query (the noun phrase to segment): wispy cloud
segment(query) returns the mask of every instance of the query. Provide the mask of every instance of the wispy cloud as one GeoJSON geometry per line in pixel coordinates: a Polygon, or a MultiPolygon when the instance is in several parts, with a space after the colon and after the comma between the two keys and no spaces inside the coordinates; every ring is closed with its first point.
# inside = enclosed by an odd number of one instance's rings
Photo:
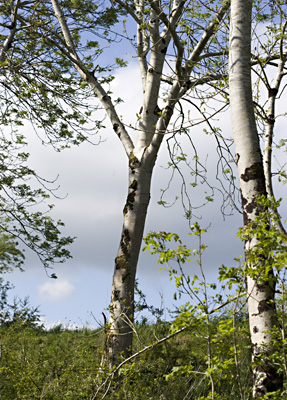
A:
{"type": "Polygon", "coordinates": [[[41,284],[38,288],[38,293],[42,301],[57,301],[70,297],[74,293],[75,289],[73,285],[74,284],[72,284],[66,280],[57,280],[55,281],[47,282],[42,285],[41,284]]]}

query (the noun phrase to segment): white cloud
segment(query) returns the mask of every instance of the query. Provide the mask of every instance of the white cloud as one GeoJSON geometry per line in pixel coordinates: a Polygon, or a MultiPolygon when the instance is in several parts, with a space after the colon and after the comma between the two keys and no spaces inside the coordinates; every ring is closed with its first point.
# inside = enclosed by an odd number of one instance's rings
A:
{"type": "Polygon", "coordinates": [[[59,320],[48,322],[44,319],[46,318],[41,317],[39,323],[39,325],[44,326],[45,331],[46,330],[51,330],[61,326],[62,329],[69,330],[74,330],[86,328],[94,329],[99,328],[96,326],[92,326],[81,324],[72,323],[72,322],[67,323],[66,321],[60,320],[59,320]]]}
{"type": "Polygon", "coordinates": [[[71,283],[66,280],[57,280],[55,281],[47,282],[42,285],[41,284],[38,288],[38,293],[42,301],[58,301],[71,296],[74,292],[75,288],[74,287],[71,283]]]}

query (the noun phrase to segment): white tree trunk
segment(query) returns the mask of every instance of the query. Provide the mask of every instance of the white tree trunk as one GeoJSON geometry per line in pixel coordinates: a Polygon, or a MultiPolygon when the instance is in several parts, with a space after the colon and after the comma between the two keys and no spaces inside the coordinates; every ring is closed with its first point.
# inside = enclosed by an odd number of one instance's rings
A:
{"type": "Polygon", "coordinates": [[[124,216],[124,220],[119,249],[115,261],[115,266],[113,278],[108,337],[107,338],[108,361],[110,366],[117,365],[121,357],[127,357],[131,354],[132,348],[133,327],[132,327],[134,315],[134,290],[135,278],[139,254],[141,246],[146,218],[150,197],[150,189],[152,172],[155,162],[157,151],[154,151],[153,160],[144,157],[140,163],[132,153],[130,158],[129,169],[129,191],[123,212],[124,216]]]}
{"type": "MultiPolygon", "coordinates": [[[[230,95],[231,117],[235,146],[237,165],[240,183],[244,221],[245,225],[254,220],[260,211],[257,202],[258,196],[266,195],[265,182],[262,157],[255,120],[253,105],[251,78],[251,24],[252,0],[231,0],[231,7],[230,45],[229,56],[229,75],[230,95]]],[[[271,332],[276,320],[276,313],[274,305],[274,296],[275,288],[273,272],[271,270],[268,280],[260,279],[260,274],[257,278],[247,276],[247,289],[248,307],[252,352],[252,359],[254,363],[253,374],[253,398],[262,398],[265,393],[279,389],[278,384],[278,379],[275,369],[268,361],[268,355],[272,353],[272,341],[271,332]]],[[[246,249],[260,244],[255,238],[252,242],[246,243],[246,249]]],[[[262,265],[262,272],[265,266],[262,265]]]]}

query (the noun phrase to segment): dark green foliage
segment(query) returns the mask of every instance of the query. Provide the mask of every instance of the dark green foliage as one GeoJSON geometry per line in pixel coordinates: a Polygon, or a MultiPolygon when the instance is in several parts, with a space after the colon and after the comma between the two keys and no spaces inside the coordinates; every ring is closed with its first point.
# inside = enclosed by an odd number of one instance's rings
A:
{"type": "MultiPolygon", "coordinates": [[[[2,126],[12,126],[16,128],[23,125],[25,120],[33,122],[33,128],[45,143],[52,143],[58,150],[72,144],[78,144],[87,139],[87,134],[94,133],[101,125],[97,118],[92,118],[93,122],[92,129],[86,125],[91,121],[90,116],[98,108],[88,103],[92,96],[90,91],[85,84],[79,85],[81,80],[74,69],[72,61],[62,54],[61,49],[62,36],[53,25],[56,25],[54,13],[50,2],[36,2],[17,3],[15,9],[8,3],[0,6],[0,18],[1,42],[10,41],[9,46],[2,53],[0,59],[0,72],[1,76],[0,89],[0,101],[1,105],[0,122],[2,126]],[[13,24],[17,27],[16,32],[8,28],[13,24]],[[44,131],[44,136],[38,128],[44,131]]],[[[106,8],[100,4],[88,0],[86,1],[63,1],[61,5],[66,18],[72,21],[71,30],[75,42],[84,56],[83,61],[87,69],[93,69],[93,63],[102,52],[99,42],[99,38],[105,38],[109,40],[107,26],[113,25],[118,19],[114,8],[106,8]],[[82,36],[88,29],[96,39],[86,43],[82,36]]]]}
{"type": "MultiPolygon", "coordinates": [[[[73,144],[78,145],[95,133],[103,126],[96,113],[99,107],[90,100],[95,98],[85,81],[77,75],[72,60],[62,52],[63,38],[57,23],[51,3],[42,1],[16,2],[5,1],[0,4],[0,161],[0,229],[18,239],[37,253],[45,268],[57,261],[61,262],[70,256],[66,246],[73,242],[71,237],[61,237],[60,230],[63,225],[61,221],[54,222],[46,213],[53,205],[39,206],[31,210],[31,205],[45,204],[53,190],[47,181],[41,178],[27,164],[29,154],[22,150],[29,140],[30,131],[38,135],[43,144],[51,144],[59,151],[73,144]]],[[[61,1],[62,10],[69,23],[74,42],[82,56],[82,61],[87,71],[94,70],[94,63],[103,50],[100,41],[110,42],[109,29],[117,20],[118,13],[114,7],[107,7],[103,4],[88,0],[84,1],[61,1]],[[85,34],[88,30],[91,34],[88,40],[85,34]]],[[[102,82],[112,80],[110,75],[111,67],[101,66],[102,82]]]]}
{"type": "Polygon", "coordinates": [[[19,267],[23,262],[24,256],[22,251],[19,247],[19,243],[23,243],[37,253],[41,261],[45,267],[54,262],[62,262],[71,255],[66,247],[74,240],[70,237],[61,237],[60,230],[63,225],[61,221],[54,221],[45,213],[53,207],[52,205],[46,205],[46,210],[42,213],[43,207],[39,207],[39,203],[44,204],[50,196],[47,192],[46,188],[48,182],[40,178],[27,164],[28,154],[23,152],[21,148],[23,145],[23,138],[16,135],[15,140],[7,140],[4,136],[0,137],[0,236],[0,264],[4,259],[6,264],[15,267],[19,267]],[[34,209],[31,207],[38,206],[34,209]]]}
{"type": "MultiPolygon", "coordinates": [[[[106,378],[108,373],[100,369],[100,364],[103,345],[103,331],[85,329],[73,331],[58,327],[48,331],[38,328],[28,327],[18,321],[8,326],[1,326],[0,394],[6,399],[91,399],[106,378]]],[[[190,329],[168,341],[139,356],[121,368],[116,379],[108,380],[108,385],[104,386],[96,398],[101,398],[108,388],[106,399],[156,400],[161,399],[177,400],[182,399],[209,399],[210,379],[206,370],[207,356],[205,336],[206,330],[199,328],[190,329]]],[[[236,378],[234,368],[230,363],[230,345],[232,348],[232,337],[223,332],[218,321],[214,320],[213,324],[214,336],[214,357],[218,357],[218,370],[213,371],[216,392],[220,399],[239,398],[235,382],[236,378]]],[[[134,352],[142,348],[142,343],[149,343],[155,340],[155,336],[162,337],[169,333],[170,323],[161,322],[154,325],[138,325],[138,336],[141,342],[135,341],[134,352]]],[[[248,379],[249,358],[246,346],[248,339],[246,335],[246,321],[238,332],[240,347],[245,354],[241,364],[241,374],[245,384],[245,389],[249,390],[250,383],[248,379]]]]}
{"type": "Polygon", "coordinates": [[[85,330],[77,331],[47,332],[43,330],[24,327],[16,323],[7,328],[1,328],[1,346],[2,354],[0,364],[0,392],[4,399],[49,399],[53,400],[60,399],[89,399],[93,392],[93,388],[97,378],[100,360],[97,346],[101,346],[100,340],[95,344],[98,332],[85,330]]]}
{"type": "MultiPolygon", "coordinates": [[[[0,328],[6,328],[11,326],[40,328],[40,318],[39,309],[31,306],[29,302],[29,298],[27,297],[22,300],[16,297],[11,304],[8,297],[8,293],[13,287],[9,282],[5,282],[4,278],[0,275],[0,328]]],[[[2,262],[0,269],[1,274],[3,274],[11,269],[12,265],[17,266],[20,262],[18,257],[19,253],[18,249],[15,247],[18,243],[14,243],[12,239],[2,235],[1,245],[8,250],[2,254],[0,252],[0,259],[2,262]],[[5,264],[7,260],[11,262],[10,266],[5,264]],[[16,254],[16,260],[12,259],[16,254]]]]}

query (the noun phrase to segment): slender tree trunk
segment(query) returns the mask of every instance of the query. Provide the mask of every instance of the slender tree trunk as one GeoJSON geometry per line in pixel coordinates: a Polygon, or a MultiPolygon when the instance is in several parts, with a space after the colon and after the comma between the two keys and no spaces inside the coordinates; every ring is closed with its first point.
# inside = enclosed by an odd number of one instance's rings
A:
{"type": "MultiPolygon", "coordinates": [[[[263,159],[264,171],[266,183],[266,188],[267,196],[272,203],[275,197],[273,191],[272,178],[271,165],[272,155],[275,119],[275,111],[276,97],[279,91],[280,85],[284,76],[284,70],[287,58],[287,54],[283,52],[283,40],[284,36],[283,34],[286,30],[287,26],[287,22],[286,20],[282,28],[282,40],[280,48],[280,58],[278,62],[277,73],[275,79],[272,83],[272,87],[269,86],[268,95],[268,112],[265,131],[264,156],[263,159]]],[[[273,222],[281,234],[283,234],[287,239],[287,234],[275,205],[270,209],[273,218],[273,222]]]]}
{"type": "Polygon", "coordinates": [[[124,219],[119,249],[115,261],[110,308],[109,328],[107,342],[109,363],[110,367],[119,363],[121,356],[127,358],[131,353],[133,332],[132,328],[134,312],[133,308],[134,304],[134,287],[137,263],[142,242],[143,234],[150,197],[150,189],[152,173],[154,163],[147,162],[144,158],[140,163],[132,152],[131,153],[129,164],[129,190],[126,202],[123,211],[124,219]]]}
{"type": "MultiPolygon", "coordinates": [[[[110,308],[109,330],[107,341],[109,363],[110,367],[118,364],[121,357],[127,357],[131,354],[133,333],[132,326],[134,314],[134,289],[138,258],[142,242],[147,210],[149,204],[151,179],[158,151],[164,135],[156,135],[157,124],[160,117],[158,103],[161,78],[165,57],[166,48],[170,40],[170,34],[165,34],[165,40],[162,40],[159,31],[159,21],[156,14],[152,9],[150,23],[150,36],[151,52],[149,64],[143,54],[143,40],[142,33],[138,31],[138,56],[143,86],[143,106],[136,143],[129,155],[129,191],[123,212],[124,220],[119,249],[115,261],[110,308]]],[[[142,5],[140,1],[137,5],[138,16],[142,13],[142,5]]],[[[167,124],[172,113],[168,112],[166,116],[167,124]]]]}
{"type": "MultiPolygon", "coordinates": [[[[262,158],[253,107],[251,79],[251,26],[252,0],[231,0],[231,9],[230,45],[229,62],[229,74],[231,117],[235,146],[238,172],[239,176],[242,200],[242,206],[245,225],[255,220],[260,211],[257,201],[258,196],[266,195],[265,181],[262,158]]],[[[272,341],[271,332],[276,322],[276,313],[274,304],[275,282],[273,272],[269,272],[268,279],[261,278],[260,273],[255,278],[253,273],[247,277],[247,287],[248,307],[251,342],[252,360],[254,364],[253,371],[253,398],[262,398],[268,392],[279,390],[281,382],[277,375],[276,370],[268,360],[268,356],[272,353],[272,341]]],[[[258,245],[260,241],[256,238],[246,244],[246,250],[258,245]]],[[[266,267],[262,265],[262,276],[266,267]]]]}

